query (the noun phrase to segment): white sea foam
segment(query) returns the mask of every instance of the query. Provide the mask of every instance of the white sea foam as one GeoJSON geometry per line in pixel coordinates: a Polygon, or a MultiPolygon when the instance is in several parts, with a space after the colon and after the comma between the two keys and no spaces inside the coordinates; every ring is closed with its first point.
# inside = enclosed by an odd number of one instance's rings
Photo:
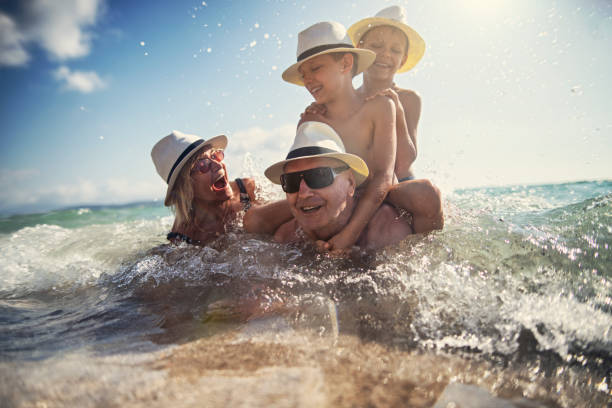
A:
{"type": "Polygon", "coordinates": [[[41,225],[23,228],[13,233],[0,235],[0,251],[3,255],[0,259],[0,292],[15,297],[32,292],[84,286],[94,283],[102,273],[112,274],[116,273],[120,264],[131,257],[150,248],[165,239],[164,234],[172,221],[171,216],[156,220],[143,220],[110,224],[101,224],[72,229],[60,227],[56,225],[41,225]]]}

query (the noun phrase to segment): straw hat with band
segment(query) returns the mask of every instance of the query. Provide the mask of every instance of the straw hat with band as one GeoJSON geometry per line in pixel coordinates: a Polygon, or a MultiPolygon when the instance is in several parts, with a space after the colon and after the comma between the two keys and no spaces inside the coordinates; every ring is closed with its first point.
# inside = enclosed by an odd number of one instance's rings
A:
{"type": "Polygon", "coordinates": [[[424,55],[425,49],[425,43],[421,36],[414,30],[406,24],[406,16],[403,8],[399,6],[390,6],[380,11],[373,17],[361,20],[351,26],[348,30],[348,34],[352,41],[357,46],[366,32],[375,27],[382,26],[389,26],[397,28],[407,36],[409,46],[408,53],[405,63],[397,70],[397,73],[402,73],[407,71],[414,67],[424,55]]]}
{"type": "Polygon", "coordinates": [[[223,150],[227,145],[227,137],[223,135],[216,136],[210,139],[206,140],[194,135],[187,134],[174,130],[171,134],[167,135],[155,144],[151,152],[151,156],[157,171],[160,176],[168,185],[167,191],[164,203],[166,206],[170,206],[169,199],[176,180],[183,167],[193,155],[197,154],[206,146],[211,146],[211,148],[218,150],[223,150]]]}
{"type": "Polygon", "coordinates": [[[356,74],[361,73],[373,63],[376,57],[375,53],[371,51],[354,47],[350,39],[346,33],[346,29],[342,24],[335,22],[321,22],[315,24],[300,32],[298,36],[297,54],[297,62],[283,72],[282,77],[285,81],[298,85],[304,85],[300,74],[298,70],[299,66],[308,60],[320,55],[338,52],[350,52],[356,54],[357,69],[356,74]]]}
{"type": "Polygon", "coordinates": [[[352,154],[346,153],[344,146],[340,138],[333,128],[326,124],[321,122],[310,121],[302,123],[298,128],[293,144],[285,160],[274,164],[266,169],[264,173],[269,180],[276,184],[281,184],[280,176],[285,173],[284,169],[287,163],[306,158],[317,158],[322,157],[333,158],[341,161],[348,165],[354,174],[356,185],[359,186],[368,178],[369,172],[367,165],[359,156],[352,154]]]}

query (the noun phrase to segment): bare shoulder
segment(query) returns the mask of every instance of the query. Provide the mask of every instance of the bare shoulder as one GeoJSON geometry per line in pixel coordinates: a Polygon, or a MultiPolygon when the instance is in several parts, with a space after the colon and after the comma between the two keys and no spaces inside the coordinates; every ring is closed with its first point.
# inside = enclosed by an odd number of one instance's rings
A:
{"type": "Polygon", "coordinates": [[[392,99],[386,96],[380,95],[368,100],[364,103],[363,107],[364,113],[368,113],[373,115],[374,117],[378,117],[382,114],[388,113],[395,114],[395,105],[392,99]]]}
{"type": "Polygon", "coordinates": [[[274,241],[281,243],[289,243],[296,242],[300,240],[299,236],[297,235],[298,227],[297,221],[294,219],[290,219],[292,220],[286,222],[279,227],[274,234],[274,241]]]}
{"type": "Polygon", "coordinates": [[[378,248],[393,244],[400,241],[413,232],[411,227],[407,220],[401,217],[396,209],[391,205],[383,203],[375,213],[368,225],[367,246],[371,248],[378,248]]]}
{"type": "Polygon", "coordinates": [[[256,185],[255,180],[252,178],[242,178],[243,183],[244,183],[248,193],[250,194],[252,193],[253,195],[256,187],[256,185]]]}
{"type": "Polygon", "coordinates": [[[415,91],[406,89],[396,88],[396,92],[401,102],[404,107],[411,106],[409,107],[420,106],[421,104],[421,98],[419,94],[415,91]]]}
{"type": "MultiPolygon", "coordinates": [[[[242,181],[250,198],[254,200],[255,198],[255,194],[256,184],[254,179],[252,178],[240,178],[242,181]]],[[[234,190],[235,192],[239,192],[238,186],[236,183],[234,186],[234,190]]]]}

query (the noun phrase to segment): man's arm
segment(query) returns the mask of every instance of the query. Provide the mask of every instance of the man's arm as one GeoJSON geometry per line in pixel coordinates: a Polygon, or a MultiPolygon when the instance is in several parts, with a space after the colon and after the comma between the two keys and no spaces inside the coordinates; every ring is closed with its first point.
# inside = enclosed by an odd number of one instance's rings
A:
{"type": "Polygon", "coordinates": [[[349,248],[355,244],[361,233],[383,201],[392,183],[393,178],[396,149],[396,126],[395,119],[396,115],[394,102],[386,97],[380,97],[368,102],[363,113],[372,118],[373,130],[372,150],[368,164],[371,177],[365,189],[360,195],[358,203],[348,224],[337,234],[327,242],[326,249],[331,250],[340,250],[349,248]]]}
{"type": "Polygon", "coordinates": [[[291,220],[283,224],[275,231],[274,236],[274,241],[281,243],[291,243],[296,242],[300,240],[300,238],[297,233],[298,229],[298,225],[296,219],[291,219],[291,220]]]}
{"type": "Polygon", "coordinates": [[[246,231],[250,233],[272,234],[284,223],[292,219],[292,217],[287,200],[287,199],[278,201],[254,206],[249,209],[246,213],[243,220],[243,225],[246,231]]]}

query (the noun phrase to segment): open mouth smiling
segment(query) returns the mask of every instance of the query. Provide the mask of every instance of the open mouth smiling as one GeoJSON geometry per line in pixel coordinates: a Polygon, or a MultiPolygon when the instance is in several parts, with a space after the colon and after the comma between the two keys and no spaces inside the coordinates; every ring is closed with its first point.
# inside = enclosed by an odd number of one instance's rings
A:
{"type": "Polygon", "coordinates": [[[216,180],[212,185],[213,192],[214,191],[220,191],[224,190],[227,186],[228,184],[227,179],[224,173],[220,174],[216,180]]]}
{"type": "Polygon", "coordinates": [[[316,92],[317,94],[322,88],[322,86],[316,86],[318,87],[314,87],[310,89],[310,92],[313,96],[316,92]]]}
{"type": "Polygon", "coordinates": [[[300,209],[303,213],[308,214],[313,213],[320,209],[322,206],[323,205],[319,205],[315,206],[304,206],[300,207],[300,209]]]}
{"type": "Polygon", "coordinates": [[[389,69],[391,66],[392,65],[380,62],[376,62],[374,65],[381,68],[389,69]]]}

